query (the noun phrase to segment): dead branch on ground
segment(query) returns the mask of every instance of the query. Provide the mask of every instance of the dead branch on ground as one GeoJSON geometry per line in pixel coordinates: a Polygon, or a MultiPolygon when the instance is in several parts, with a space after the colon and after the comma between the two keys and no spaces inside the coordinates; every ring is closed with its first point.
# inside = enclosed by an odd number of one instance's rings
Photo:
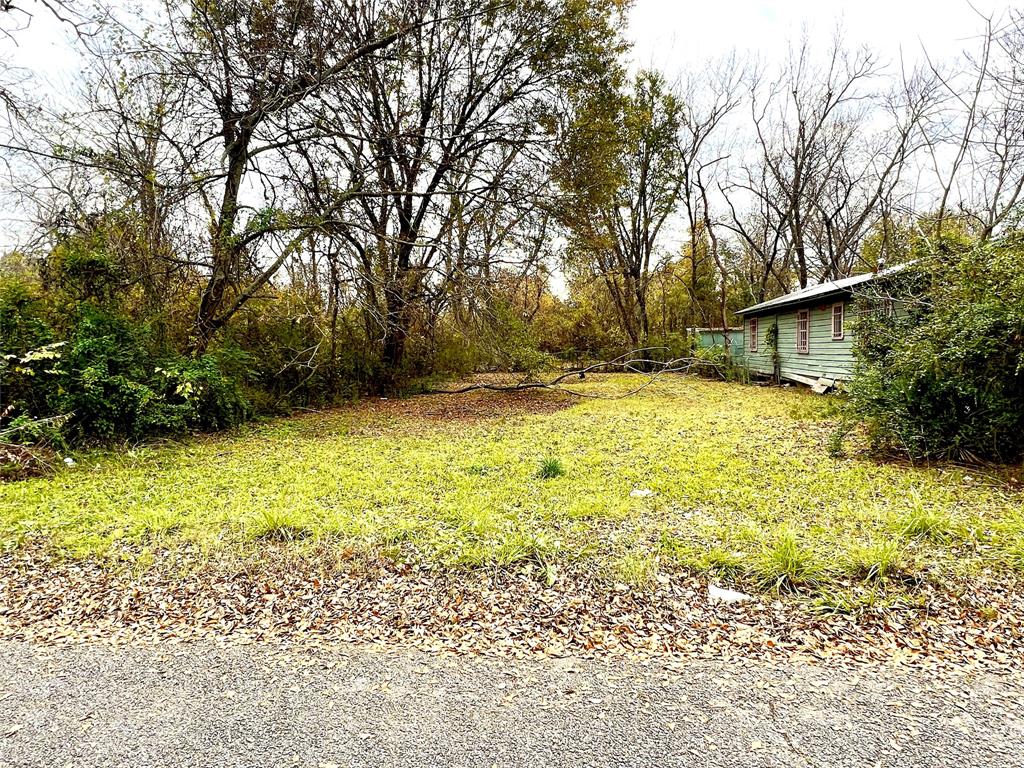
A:
{"type": "Polygon", "coordinates": [[[644,355],[659,351],[667,351],[666,347],[649,347],[630,351],[611,360],[599,362],[566,372],[548,381],[526,380],[514,384],[476,383],[452,389],[431,389],[428,394],[461,394],[482,390],[504,392],[543,389],[558,391],[575,397],[598,399],[621,399],[635,395],[649,387],[664,375],[673,373],[688,374],[698,370],[713,370],[720,378],[725,378],[723,366],[713,361],[697,357],[682,357],[669,360],[656,360],[644,355]],[[644,383],[624,393],[609,395],[581,391],[564,386],[564,382],[586,379],[587,373],[622,372],[646,375],[644,383]]]}

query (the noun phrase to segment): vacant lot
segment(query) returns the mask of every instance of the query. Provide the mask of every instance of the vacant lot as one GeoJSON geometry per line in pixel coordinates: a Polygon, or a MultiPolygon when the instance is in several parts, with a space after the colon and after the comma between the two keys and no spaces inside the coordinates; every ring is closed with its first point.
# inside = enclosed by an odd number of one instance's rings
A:
{"type": "Polygon", "coordinates": [[[459,568],[529,563],[548,579],[567,566],[592,570],[617,581],[643,586],[665,571],[698,570],[751,589],[806,593],[835,606],[912,594],[915,584],[1012,578],[1024,565],[1024,495],[1012,473],[876,462],[847,446],[847,457],[829,453],[835,404],[803,392],[671,378],[624,399],[613,399],[642,381],[621,375],[579,384],[581,391],[596,397],[576,399],[550,392],[490,393],[365,402],[355,407],[255,425],[238,433],[181,443],[78,455],[78,464],[51,477],[0,486],[0,541],[5,549],[48,550],[55,555],[92,556],[144,566],[160,551],[178,552],[185,563],[252,556],[271,544],[301,552],[329,549],[350,558],[373,556],[459,568]]]}

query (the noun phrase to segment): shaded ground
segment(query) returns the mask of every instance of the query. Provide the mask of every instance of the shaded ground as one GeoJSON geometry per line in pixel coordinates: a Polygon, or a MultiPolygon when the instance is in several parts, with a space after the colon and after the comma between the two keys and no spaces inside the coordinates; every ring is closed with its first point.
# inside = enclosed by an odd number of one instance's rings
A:
{"type": "Polygon", "coordinates": [[[754,663],[610,663],[578,660],[512,661],[406,653],[284,650],[264,645],[225,647],[210,644],[117,648],[94,645],[59,648],[0,642],[0,766],[161,766],[315,766],[689,766],[1019,766],[1024,733],[1022,678],[997,677],[970,671],[955,674],[870,667],[852,669],[754,663]]]}
{"type": "MultiPolygon", "coordinates": [[[[360,404],[360,408],[372,413],[398,418],[466,422],[522,416],[551,414],[569,407],[578,402],[576,398],[563,392],[533,389],[504,392],[484,391],[475,391],[453,395],[441,394],[431,394],[399,399],[379,398],[368,398],[360,404]]],[[[496,384],[514,385],[515,380],[504,382],[499,380],[496,384]]]]}

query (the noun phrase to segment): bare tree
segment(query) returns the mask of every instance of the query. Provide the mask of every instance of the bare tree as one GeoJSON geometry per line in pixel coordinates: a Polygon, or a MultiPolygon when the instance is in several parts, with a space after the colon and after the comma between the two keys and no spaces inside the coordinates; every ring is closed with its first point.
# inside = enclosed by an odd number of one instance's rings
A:
{"type": "Polygon", "coordinates": [[[897,86],[879,87],[886,82],[881,64],[870,50],[847,51],[838,35],[820,66],[806,40],[792,49],[787,63],[773,83],[756,78],[751,85],[751,119],[759,152],[757,160],[742,167],[723,187],[731,208],[730,228],[761,267],[755,280],[761,300],[772,280],[786,290],[791,274],[800,288],[814,281],[840,278],[868,265],[861,263],[863,239],[902,190],[903,175],[920,143],[919,126],[935,105],[935,80],[916,72],[903,77],[897,86]],[[743,199],[753,200],[753,206],[743,206],[743,199]]]}
{"type": "Polygon", "coordinates": [[[983,28],[975,51],[967,54],[965,66],[951,70],[939,63],[930,62],[931,72],[943,91],[944,105],[926,124],[923,134],[928,147],[931,169],[938,184],[938,203],[934,214],[928,217],[933,234],[941,238],[949,218],[962,217],[972,225],[982,240],[990,238],[1003,223],[1016,214],[1024,192],[1024,44],[1024,13],[1011,11],[1003,17],[983,16],[983,28]]]}
{"type": "Polygon", "coordinates": [[[711,190],[730,151],[720,139],[721,128],[727,119],[742,103],[742,81],[745,75],[745,66],[733,55],[704,70],[699,78],[691,77],[682,94],[684,107],[680,135],[682,174],[682,200],[686,213],[689,232],[690,282],[688,289],[690,296],[690,326],[696,326],[697,286],[700,263],[699,235],[706,235],[710,246],[707,250],[719,274],[719,321],[724,329],[728,324],[727,289],[730,273],[722,254],[717,228],[719,223],[712,211],[711,190]]]}
{"type": "Polygon", "coordinates": [[[392,56],[363,59],[348,78],[337,80],[312,116],[325,135],[295,168],[311,208],[333,207],[341,190],[358,189],[352,200],[341,200],[337,216],[323,228],[326,234],[347,244],[354,281],[363,295],[369,335],[380,338],[385,371],[397,376],[405,364],[407,338],[429,304],[450,298],[450,288],[490,269],[502,257],[528,260],[538,247],[519,235],[539,221],[533,214],[546,197],[559,96],[567,89],[585,85],[587,56],[599,59],[608,54],[600,39],[607,36],[613,5],[597,16],[570,3],[480,4],[466,0],[428,0],[419,6],[416,29],[395,45],[392,56]]]}

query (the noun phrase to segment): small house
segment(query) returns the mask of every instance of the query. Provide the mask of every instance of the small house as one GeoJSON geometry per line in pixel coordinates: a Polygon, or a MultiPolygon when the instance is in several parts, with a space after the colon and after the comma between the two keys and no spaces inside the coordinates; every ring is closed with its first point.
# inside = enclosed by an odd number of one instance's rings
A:
{"type": "Polygon", "coordinates": [[[744,336],[742,327],[715,328],[705,327],[689,328],[691,335],[695,337],[699,348],[709,348],[718,347],[727,349],[733,359],[742,359],[744,355],[744,336]]]}
{"type": "Polygon", "coordinates": [[[853,316],[859,303],[873,302],[879,292],[872,282],[899,269],[895,268],[884,272],[865,274],[812,286],[741,310],[737,313],[743,318],[745,360],[750,372],[814,386],[831,386],[851,380],[855,365],[853,316]],[[776,349],[771,348],[774,335],[776,349]]]}

